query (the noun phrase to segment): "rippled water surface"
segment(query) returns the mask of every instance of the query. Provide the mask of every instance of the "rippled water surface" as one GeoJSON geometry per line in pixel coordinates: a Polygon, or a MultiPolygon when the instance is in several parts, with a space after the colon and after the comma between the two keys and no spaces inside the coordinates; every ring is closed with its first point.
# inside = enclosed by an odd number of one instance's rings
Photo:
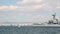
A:
{"type": "Polygon", "coordinates": [[[38,26],[20,26],[22,27],[14,26],[0,26],[0,34],[60,34],[60,27],[46,27],[42,26],[44,27],[38,26]]]}

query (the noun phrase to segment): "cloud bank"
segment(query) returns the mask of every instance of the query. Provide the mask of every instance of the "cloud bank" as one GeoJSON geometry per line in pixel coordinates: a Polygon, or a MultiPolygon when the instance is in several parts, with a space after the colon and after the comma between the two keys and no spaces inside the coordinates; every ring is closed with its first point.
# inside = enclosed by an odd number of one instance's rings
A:
{"type": "MultiPolygon", "coordinates": [[[[6,21],[10,21],[15,22],[13,21],[20,22],[28,22],[26,21],[31,22],[41,22],[39,21],[43,22],[41,21],[46,21],[50,18],[48,14],[50,11],[52,14],[53,11],[58,10],[60,10],[60,0],[24,0],[16,2],[16,5],[8,5],[10,6],[4,5],[0,6],[0,16],[2,17],[4,18],[0,18],[2,22],[3,20],[5,22],[6,21]],[[2,15],[3,16],[1,16],[1,15],[2,15]]],[[[58,11],[56,11],[56,12],[57,12],[58,11]]]]}

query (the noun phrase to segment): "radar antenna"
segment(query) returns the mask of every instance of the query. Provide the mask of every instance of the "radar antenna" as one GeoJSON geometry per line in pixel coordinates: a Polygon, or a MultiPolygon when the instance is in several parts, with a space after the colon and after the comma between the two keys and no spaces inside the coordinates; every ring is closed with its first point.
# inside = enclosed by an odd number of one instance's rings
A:
{"type": "Polygon", "coordinates": [[[52,15],[53,17],[53,19],[55,19],[56,13],[52,15]]]}
{"type": "Polygon", "coordinates": [[[55,13],[51,16],[53,16],[53,21],[55,19],[56,13],[55,13]]]}

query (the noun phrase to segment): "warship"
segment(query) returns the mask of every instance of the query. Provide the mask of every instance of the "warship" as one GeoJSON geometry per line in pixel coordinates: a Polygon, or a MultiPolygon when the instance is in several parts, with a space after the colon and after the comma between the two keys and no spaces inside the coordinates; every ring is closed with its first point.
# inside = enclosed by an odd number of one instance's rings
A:
{"type": "Polygon", "coordinates": [[[56,17],[56,13],[55,13],[51,16],[53,16],[53,18],[47,22],[41,23],[33,23],[33,26],[60,26],[60,22],[59,21],[56,17]]]}
{"type": "Polygon", "coordinates": [[[26,24],[0,24],[0,26],[20,26],[18,27],[23,26],[54,26],[52,27],[57,26],[59,26],[60,28],[60,23],[58,19],[56,17],[56,13],[52,15],[54,17],[50,20],[48,20],[48,22],[39,23],[37,22],[38,23],[26,24]]]}

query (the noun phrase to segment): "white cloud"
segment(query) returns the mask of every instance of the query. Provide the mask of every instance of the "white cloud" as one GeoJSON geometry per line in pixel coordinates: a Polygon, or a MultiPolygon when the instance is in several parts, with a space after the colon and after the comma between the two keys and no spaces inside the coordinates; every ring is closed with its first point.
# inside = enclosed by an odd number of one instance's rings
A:
{"type": "Polygon", "coordinates": [[[40,14],[34,14],[36,15],[29,13],[22,13],[17,11],[17,12],[12,11],[10,12],[4,12],[4,13],[2,16],[0,15],[1,18],[2,17],[1,19],[0,17],[0,22],[2,21],[3,22],[39,22],[46,21],[46,19],[49,19],[45,16],[40,14]]]}
{"type": "Polygon", "coordinates": [[[35,3],[39,3],[43,1],[41,0],[23,0],[19,2],[16,3],[19,4],[26,4],[35,3]]]}
{"type": "MultiPolygon", "coordinates": [[[[48,11],[51,11],[54,10],[58,8],[59,9],[60,7],[59,6],[54,6],[55,4],[54,3],[56,2],[56,0],[55,1],[54,0],[49,0],[47,2],[45,1],[45,3],[43,2],[43,0],[22,0],[22,1],[16,2],[17,4],[24,4],[24,6],[13,6],[13,5],[10,5],[10,6],[0,6],[0,10],[20,10],[20,11],[34,11],[39,9],[44,9],[48,11]],[[32,5],[29,5],[29,6],[25,6],[26,4],[32,4],[32,5]],[[54,4],[54,5],[50,5],[50,3],[54,4]],[[42,4],[39,4],[39,3],[42,3],[42,4]],[[33,4],[36,4],[36,5],[33,5],[33,4]],[[51,1],[52,1],[52,2],[51,1]],[[54,1],[54,2],[53,1],[54,1]],[[37,3],[37,4],[36,3],[37,3]]],[[[56,5],[59,5],[57,2],[56,5]]]]}
{"type": "Polygon", "coordinates": [[[37,15],[29,14],[29,13],[24,15],[28,18],[30,18],[26,20],[29,22],[29,21],[32,22],[44,22],[48,21],[51,17],[46,16],[41,14],[35,14],[37,15]]]}
{"type": "Polygon", "coordinates": [[[36,10],[43,7],[45,5],[41,4],[43,5],[39,5],[27,6],[12,6],[14,5],[8,6],[0,6],[0,10],[4,10],[2,11],[7,10],[16,10],[25,11],[36,10]]]}
{"type": "Polygon", "coordinates": [[[49,17],[45,16],[40,14],[41,15],[36,15],[32,17],[34,23],[35,22],[45,22],[49,20],[49,17]]]}
{"type": "Polygon", "coordinates": [[[0,6],[0,10],[13,10],[19,7],[17,6],[0,6]]]}
{"type": "Polygon", "coordinates": [[[5,9],[8,7],[6,6],[0,6],[0,10],[5,9]]]}
{"type": "Polygon", "coordinates": [[[60,5],[59,4],[56,8],[56,9],[60,9],[60,5]]]}

